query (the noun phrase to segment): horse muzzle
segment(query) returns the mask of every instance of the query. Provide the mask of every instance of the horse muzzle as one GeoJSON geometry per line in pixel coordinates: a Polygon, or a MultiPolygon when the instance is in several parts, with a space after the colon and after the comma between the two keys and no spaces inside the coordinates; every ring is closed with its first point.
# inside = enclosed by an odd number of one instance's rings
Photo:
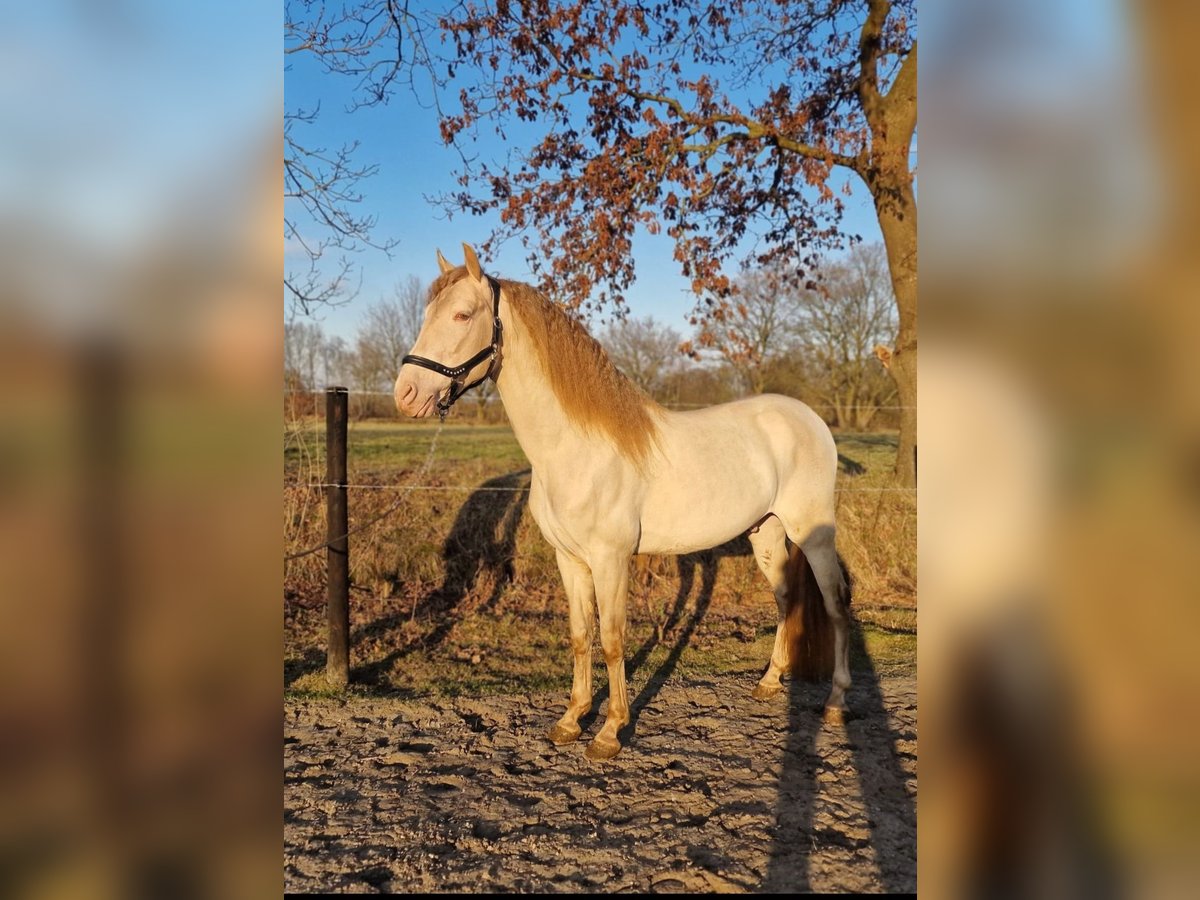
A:
{"type": "Polygon", "coordinates": [[[424,418],[434,415],[438,410],[439,399],[448,393],[450,386],[444,386],[440,388],[420,385],[418,379],[406,377],[406,373],[402,373],[394,386],[394,400],[399,413],[415,418],[424,418]]]}

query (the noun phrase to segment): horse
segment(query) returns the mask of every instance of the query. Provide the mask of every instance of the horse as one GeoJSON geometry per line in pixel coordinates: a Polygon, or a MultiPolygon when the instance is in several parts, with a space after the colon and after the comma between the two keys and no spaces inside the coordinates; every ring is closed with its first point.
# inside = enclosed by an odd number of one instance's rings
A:
{"type": "Polygon", "coordinates": [[[555,554],[568,601],[573,678],[567,709],[547,735],[556,746],[581,737],[580,717],[591,711],[593,631],[597,613],[610,690],[606,721],[584,751],[593,760],[613,758],[621,749],[621,730],[630,720],[624,657],[630,562],[635,554],[681,555],[718,546],[747,532],[758,564],[773,591],[780,616],[769,664],[751,694],[763,701],[782,691],[781,675],[833,677],[823,719],[833,725],[844,721],[850,678],[848,659],[849,589],[835,549],[835,482],[838,460],[834,439],[824,421],[803,402],[779,395],[762,395],[686,412],[665,410],[627,379],[580,323],[529,285],[485,275],[473,249],[464,243],[464,265],[452,266],[438,250],[439,275],[430,287],[422,328],[395,381],[394,398],[399,412],[414,417],[443,416],[463,393],[488,378],[494,381],[515,435],[532,468],[527,507],[555,554]]]}

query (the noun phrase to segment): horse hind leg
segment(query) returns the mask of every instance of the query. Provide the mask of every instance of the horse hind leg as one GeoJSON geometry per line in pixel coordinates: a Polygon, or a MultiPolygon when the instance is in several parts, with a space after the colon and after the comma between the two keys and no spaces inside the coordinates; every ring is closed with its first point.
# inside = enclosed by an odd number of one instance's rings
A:
{"type": "Polygon", "coordinates": [[[749,537],[758,566],[770,585],[774,594],[779,616],[775,640],[769,664],[765,673],[752,691],[752,698],[762,701],[777,695],[782,689],[780,677],[789,665],[788,644],[785,625],[787,613],[787,567],[789,555],[785,530],[777,517],[770,516],[750,532],[749,537]]]}
{"type": "Polygon", "coordinates": [[[849,591],[836,550],[835,541],[835,529],[831,524],[814,528],[799,544],[812,570],[824,600],[824,609],[834,629],[834,661],[831,691],[826,703],[824,716],[827,723],[840,724],[844,722],[846,707],[845,696],[851,685],[848,657],[849,635],[849,591]]]}

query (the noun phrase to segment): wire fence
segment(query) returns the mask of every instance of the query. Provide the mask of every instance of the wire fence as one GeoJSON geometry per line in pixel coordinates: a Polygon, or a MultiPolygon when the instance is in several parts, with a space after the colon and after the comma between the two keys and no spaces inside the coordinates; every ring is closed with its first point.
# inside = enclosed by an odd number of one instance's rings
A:
{"type": "MultiPolygon", "coordinates": [[[[302,488],[323,489],[331,487],[342,487],[354,490],[381,491],[398,491],[406,494],[413,491],[479,492],[518,493],[528,488],[496,487],[469,485],[408,484],[403,485],[381,484],[353,484],[337,485],[323,482],[301,482],[286,484],[286,488],[302,488]]],[[[839,493],[916,493],[916,487],[865,487],[861,488],[839,487],[834,490],[839,493]]],[[[438,424],[433,444],[420,470],[421,474],[427,473],[433,461],[433,453],[445,422],[438,424]]],[[[375,396],[392,396],[391,392],[366,390],[347,390],[348,395],[375,396]]],[[[712,404],[659,404],[666,408],[680,410],[704,408],[712,404]]],[[[316,396],[321,392],[302,390],[285,390],[284,395],[303,395],[316,396]]],[[[911,406],[885,405],[871,408],[878,410],[899,410],[916,408],[911,406]]],[[[833,406],[812,406],[814,410],[835,410],[833,406]]],[[[487,402],[499,402],[499,397],[487,397],[487,402]]]]}
{"type": "MultiPolygon", "coordinates": [[[[348,537],[367,531],[395,514],[414,492],[438,492],[523,494],[529,492],[530,486],[439,484],[425,482],[436,459],[439,440],[445,429],[445,421],[439,421],[421,465],[411,472],[406,484],[350,483],[347,464],[349,393],[345,388],[328,388],[326,392],[326,470],[324,480],[308,480],[285,483],[285,510],[289,519],[294,515],[288,508],[295,502],[301,505],[299,525],[303,526],[311,494],[290,494],[286,491],[326,491],[326,531],[339,534],[283,556],[285,572],[289,571],[288,563],[326,551],[326,678],[331,685],[345,687],[350,681],[350,628],[349,595],[351,584],[348,537]],[[395,493],[396,497],[384,499],[385,507],[351,528],[348,519],[347,499],[350,491],[395,493]]],[[[885,504],[884,495],[914,493],[916,488],[885,486],[834,488],[837,494],[875,494],[879,500],[865,502],[876,507],[875,522],[885,504]]],[[[317,454],[307,450],[307,434],[316,434],[317,428],[289,428],[285,436],[285,448],[295,437],[309,467],[317,462],[317,454]]],[[[906,521],[916,520],[914,508],[900,513],[906,521]]],[[[310,468],[297,474],[311,478],[316,474],[310,468]]],[[[909,507],[906,500],[900,506],[909,507]]]]}
{"type": "MultiPolygon", "coordinates": [[[[481,485],[448,485],[416,483],[429,473],[435,459],[438,442],[446,425],[443,421],[438,423],[424,461],[413,474],[411,481],[406,484],[369,484],[337,483],[322,481],[285,483],[285,489],[299,489],[304,488],[318,490],[333,488],[361,491],[395,492],[400,495],[381,512],[332,541],[328,540],[285,556],[284,563],[328,549],[330,544],[366,530],[396,512],[403,504],[408,495],[416,491],[475,493],[522,493],[528,491],[528,486],[508,487],[481,485]]],[[[836,487],[835,494],[864,493],[875,494],[904,493],[915,494],[916,487],[836,487]]],[[[383,391],[339,389],[348,395],[373,396],[391,396],[390,392],[383,391]]],[[[324,392],[318,391],[284,389],[284,396],[305,396],[315,398],[324,392]]],[[[665,408],[681,410],[703,408],[712,404],[679,404],[662,404],[665,408]]],[[[872,407],[877,410],[902,410],[916,407],[895,405],[872,407]]],[[[815,410],[835,410],[832,406],[811,406],[815,410]]],[[[499,402],[499,397],[489,396],[487,402],[499,402]]],[[[294,434],[305,429],[288,429],[294,434]]]]}
{"type": "MultiPolygon", "coordinates": [[[[718,404],[712,403],[688,403],[665,401],[656,401],[664,408],[671,410],[684,410],[705,408],[718,404]]],[[[876,411],[894,411],[916,409],[915,405],[863,405],[861,409],[876,411]]],[[[393,392],[378,390],[348,390],[347,393],[351,396],[386,397],[390,398],[394,396],[393,392]]],[[[284,389],[283,396],[296,396],[313,397],[323,395],[323,390],[284,389]]],[[[500,403],[502,399],[494,393],[481,397],[475,397],[473,402],[489,405],[500,403]]],[[[840,409],[835,405],[806,403],[811,409],[836,412],[840,409]]]]}
{"type": "MultiPolygon", "coordinates": [[[[473,494],[485,492],[518,494],[527,492],[530,487],[502,487],[483,485],[439,485],[417,484],[393,485],[365,484],[340,484],[321,482],[287,483],[284,488],[306,488],[315,489],[340,488],[348,490],[383,491],[394,491],[400,494],[392,504],[365,522],[361,523],[334,540],[327,540],[303,550],[286,555],[283,559],[285,563],[316,553],[343,539],[366,530],[396,512],[413,491],[427,491],[468,492],[473,494]]],[[[835,493],[915,493],[917,488],[901,487],[880,487],[876,488],[835,488],[835,493]]],[[[428,472],[442,428],[439,427],[424,463],[415,476],[421,477],[428,472]]]]}
{"type": "MultiPolygon", "coordinates": [[[[291,488],[319,488],[340,487],[348,489],[408,492],[418,490],[441,491],[494,492],[523,493],[528,487],[503,487],[460,485],[421,485],[335,484],[320,482],[306,482],[284,485],[291,488]]],[[[835,488],[836,493],[916,492],[916,488],[908,487],[879,487],[877,488],[835,488]]]]}
{"type": "MultiPolygon", "coordinates": [[[[402,492],[395,502],[373,518],[347,531],[333,540],[327,540],[301,551],[284,556],[284,563],[313,554],[366,529],[382,520],[400,508],[410,491],[430,487],[416,484],[403,485],[355,485],[331,483],[307,483],[308,487],[318,488],[365,489],[388,489],[402,492]]],[[[442,433],[445,424],[440,424],[435,433],[424,461],[413,477],[422,478],[427,474],[432,464],[436,451],[438,440],[442,433]]],[[[297,487],[305,485],[285,485],[285,487],[297,487]]]]}

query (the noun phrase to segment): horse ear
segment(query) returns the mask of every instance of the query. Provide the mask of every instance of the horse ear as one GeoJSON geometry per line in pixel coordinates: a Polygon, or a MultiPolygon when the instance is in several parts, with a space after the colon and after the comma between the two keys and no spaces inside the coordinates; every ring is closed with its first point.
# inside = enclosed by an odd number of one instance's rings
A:
{"type": "Polygon", "coordinates": [[[465,258],[465,264],[471,277],[477,281],[481,281],[483,277],[481,266],[474,251],[469,245],[464,242],[463,246],[465,258]]]}
{"type": "Polygon", "coordinates": [[[437,260],[440,271],[443,274],[452,270],[453,266],[445,258],[441,253],[440,248],[437,251],[437,260]]]}

